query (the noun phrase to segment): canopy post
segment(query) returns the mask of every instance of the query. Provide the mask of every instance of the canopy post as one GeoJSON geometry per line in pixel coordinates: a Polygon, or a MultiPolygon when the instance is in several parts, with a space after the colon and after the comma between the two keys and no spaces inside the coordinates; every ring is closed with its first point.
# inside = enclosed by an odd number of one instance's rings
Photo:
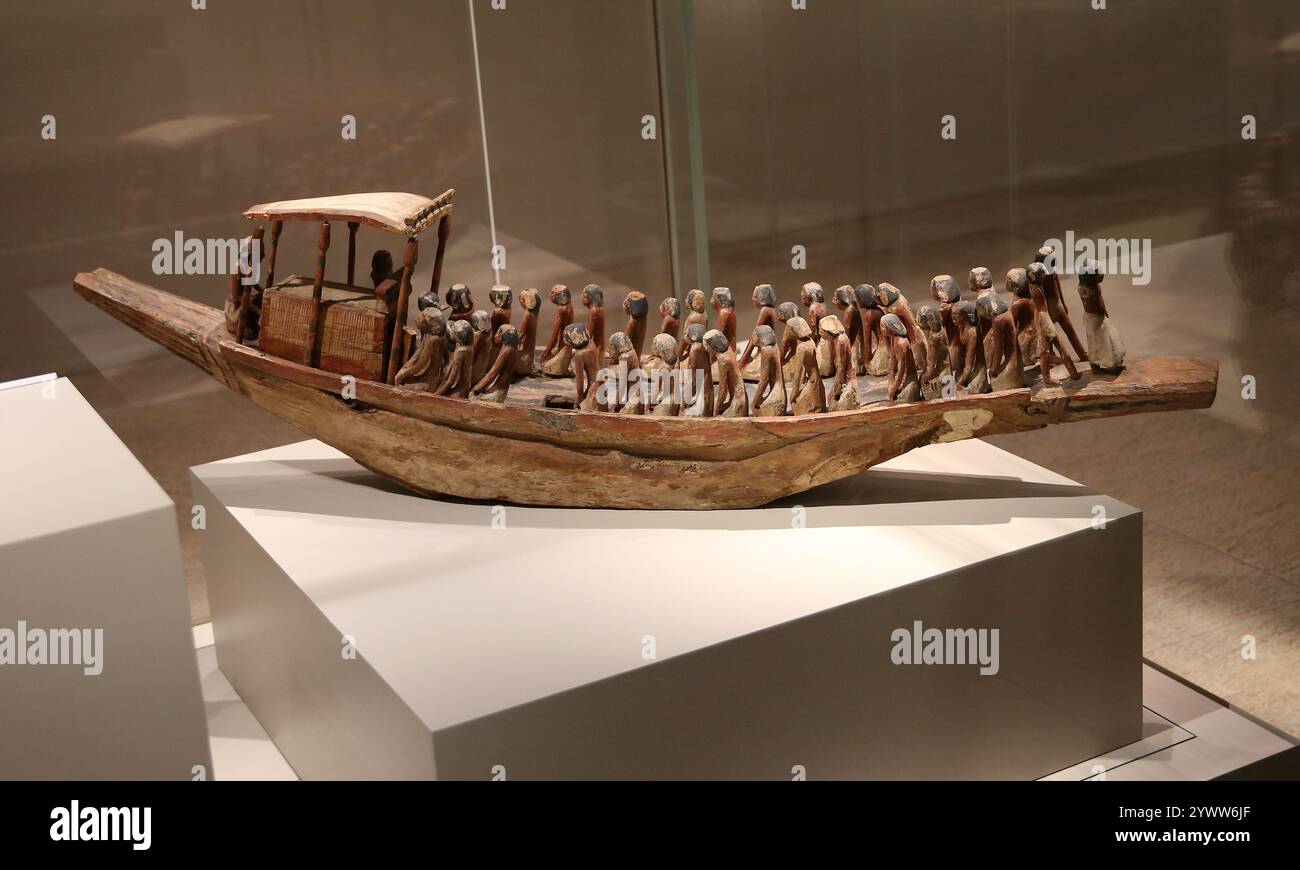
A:
{"type": "Polygon", "coordinates": [[[321,223],[318,247],[318,255],[313,284],[311,307],[309,317],[307,346],[308,350],[306,364],[315,367],[319,367],[319,341],[321,304],[327,251],[330,243],[330,223],[326,221],[321,223]]]}
{"type": "Polygon", "coordinates": [[[248,313],[251,302],[252,285],[244,283],[244,279],[252,277],[254,265],[253,260],[255,256],[255,243],[260,244],[264,234],[264,227],[258,225],[248,239],[246,249],[240,251],[239,261],[234,271],[240,284],[236,287],[239,303],[238,326],[236,340],[242,343],[246,338],[248,313]]]}
{"type": "Polygon", "coordinates": [[[356,243],[356,235],[360,224],[356,221],[347,221],[349,235],[348,244],[347,275],[347,283],[349,287],[354,286],[356,243]]]}
{"type": "Polygon", "coordinates": [[[401,351],[403,344],[403,331],[406,325],[411,287],[411,281],[418,258],[418,238],[413,235],[408,238],[403,257],[403,268],[400,281],[388,354],[388,365],[385,382],[394,383],[396,374],[404,362],[401,351]]]}
{"type": "Polygon", "coordinates": [[[270,249],[265,283],[263,287],[268,288],[273,285],[279,239],[283,225],[283,221],[273,221],[271,226],[270,243],[270,249]]]}
{"type": "Polygon", "coordinates": [[[439,221],[437,233],[437,246],[431,279],[430,292],[435,299],[439,298],[439,293],[446,243],[450,232],[451,222],[451,213],[449,210],[439,221]]]}

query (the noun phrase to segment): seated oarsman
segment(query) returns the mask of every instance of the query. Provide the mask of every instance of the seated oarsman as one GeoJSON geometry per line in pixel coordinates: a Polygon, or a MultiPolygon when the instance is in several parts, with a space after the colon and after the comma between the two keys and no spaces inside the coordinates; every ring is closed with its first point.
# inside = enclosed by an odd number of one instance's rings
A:
{"type": "Polygon", "coordinates": [[[395,270],[391,253],[383,249],[379,249],[373,255],[370,276],[377,299],[389,310],[396,304],[401,275],[401,269],[395,270]]]}

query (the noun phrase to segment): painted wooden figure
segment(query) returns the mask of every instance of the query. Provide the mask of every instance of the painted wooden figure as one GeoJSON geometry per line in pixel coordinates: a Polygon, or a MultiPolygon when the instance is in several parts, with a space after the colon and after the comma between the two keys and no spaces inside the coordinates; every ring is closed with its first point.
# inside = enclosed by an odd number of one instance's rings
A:
{"type": "Polygon", "coordinates": [[[798,340],[795,358],[796,364],[793,391],[790,397],[792,411],[794,415],[826,412],[827,404],[824,384],[817,368],[816,353],[816,344],[813,340],[811,328],[802,317],[794,317],[787,324],[798,340]]]}
{"type": "Polygon", "coordinates": [[[835,315],[825,316],[820,325],[822,340],[817,347],[819,362],[825,350],[831,362],[833,381],[828,397],[828,406],[830,410],[850,410],[861,407],[857,389],[857,378],[851,368],[852,351],[842,323],[835,315]]]}
{"type": "Polygon", "coordinates": [[[662,318],[659,333],[671,336],[676,343],[680,333],[680,321],[682,309],[681,302],[676,297],[670,296],[661,301],[659,312],[662,318]]]}
{"type": "Polygon", "coordinates": [[[1056,387],[1059,383],[1052,374],[1052,364],[1058,360],[1064,364],[1071,379],[1078,379],[1080,375],[1073,361],[1065,351],[1049,311],[1049,305],[1044,290],[1044,286],[1049,277],[1045,267],[1041,262],[1034,262],[1027,267],[1027,275],[1031,297],[1034,306],[1035,326],[1038,337],[1039,363],[1040,376],[1044,385],[1056,387]]]}
{"type": "Polygon", "coordinates": [[[1081,267],[1078,277],[1078,291],[1083,305],[1088,347],[1088,361],[1093,372],[1114,374],[1123,370],[1126,349],[1109,316],[1102,293],[1101,284],[1104,277],[1099,262],[1090,258],[1081,267]]]}
{"type": "Polygon", "coordinates": [[[921,397],[921,387],[914,354],[910,345],[907,327],[896,313],[884,314],[881,323],[882,331],[890,343],[890,366],[888,386],[888,397],[891,402],[908,403],[919,401],[921,397]]]}
{"type": "Polygon", "coordinates": [[[422,311],[417,320],[417,330],[421,340],[415,352],[400,369],[394,379],[395,385],[404,386],[409,389],[427,391],[436,389],[442,381],[445,363],[447,358],[446,323],[439,308],[435,307],[422,311]]]}
{"type": "Polygon", "coordinates": [[[492,364],[471,390],[471,396],[480,396],[485,401],[504,403],[514,376],[520,336],[516,328],[508,323],[502,323],[495,332],[492,343],[498,352],[492,364]]]}
{"type": "Polygon", "coordinates": [[[753,401],[754,416],[783,416],[788,414],[788,393],[775,332],[771,326],[763,326],[755,329],[753,339],[758,347],[759,377],[753,401]]]}
{"type": "Polygon", "coordinates": [[[534,288],[527,288],[519,293],[519,302],[523,313],[520,326],[519,352],[516,359],[516,375],[531,376],[535,370],[536,341],[541,300],[540,293],[534,288]]]}
{"type": "Polygon", "coordinates": [[[649,309],[648,299],[640,291],[632,291],[624,298],[623,309],[629,318],[626,333],[630,339],[638,357],[643,353],[649,309]]]}
{"type": "Polygon", "coordinates": [[[991,390],[996,391],[1022,388],[1026,385],[1011,308],[1001,296],[994,292],[988,292],[977,299],[975,304],[983,333],[983,349],[991,390]]]}
{"type": "Polygon", "coordinates": [[[598,356],[603,356],[606,351],[606,314],[602,288],[595,284],[589,284],[584,287],[580,298],[582,303],[588,310],[586,321],[587,331],[598,356]]]}
{"type": "MultiPolygon", "coordinates": [[[[555,316],[549,340],[542,353],[542,373],[551,377],[563,377],[569,374],[573,351],[570,345],[562,340],[565,329],[574,322],[574,310],[570,292],[565,284],[555,284],[550,291],[550,300],[555,308],[555,316]]],[[[586,332],[590,343],[590,333],[586,332]]]]}
{"type": "Polygon", "coordinates": [[[490,289],[488,295],[489,300],[493,307],[491,314],[491,329],[494,339],[500,326],[511,324],[513,315],[513,294],[511,289],[508,285],[497,284],[490,289]]]}
{"type": "Polygon", "coordinates": [[[721,330],[715,329],[707,332],[702,339],[708,350],[711,362],[718,372],[718,382],[717,395],[714,407],[716,415],[726,417],[743,417],[749,415],[748,395],[736,354],[727,337],[721,330]]]}

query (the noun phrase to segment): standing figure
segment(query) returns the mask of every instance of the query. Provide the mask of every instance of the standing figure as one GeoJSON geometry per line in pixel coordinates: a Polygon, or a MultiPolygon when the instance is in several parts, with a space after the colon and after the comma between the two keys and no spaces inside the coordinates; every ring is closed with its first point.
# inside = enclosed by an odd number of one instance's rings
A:
{"type": "MultiPolygon", "coordinates": [[[[756,320],[756,327],[761,326],[773,327],[776,323],[776,296],[774,288],[768,283],[755,286],[752,296],[753,303],[758,312],[756,320]]],[[[755,381],[758,376],[758,348],[752,336],[739,360],[744,378],[755,381]]]]}
{"type": "Polygon", "coordinates": [[[890,401],[901,403],[910,403],[919,401],[921,396],[921,387],[917,370],[915,356],[911,348],[906,326],[898,315],[889,312],[882,319],[882,331],[890,343],[890,363],[888,397],[890,401]]]}
{"type": "Polygon", "coordinates": [[[641,364],[648,390],[648,403],[652,409],[650,413],[655,416],[675,416],[680,412],[681,406],[680,380],[676,373],[677,356],[676,351],[677,341],[675,336],[666,332],[661,332],[651,340],[651,353],[641,364]]]}
{"type": "MultiPolygon", "coordinates": [[[[1062,329],[1080,361],[1088,360],[1088,353],[1073,327],[1065,302],[1057,270],[1048,266],[1056,259],[1053,248],[1046,246],[1039,249],[1035,256],[1035,262],[1044,265],[1044,275],[1041,284],[1046,301],[1048,314],[1053,323],[1062,329]]],[[[1065,352],[1058,339],[1058,345],[1063,356],[1065,352]]]]}
{"type": "Polygon", "coordinates": [[[990,391],[987,373],[987,368],[979,333],[978,318],[974,302],[963,300],[952,306],[952,317],[958,333],[959,353],[958,365],[953,369],[957,387],[967,394],[986,393],[990,391]]]}
{"type": "Polygon", "coordinates": [[[1123,370],[1126,351],[1125,346],[1110,320],[1101,289],[1103,277],[1100,265],[1096,260],[1088,259],[1078,273],[1078,291],[1083,305],[1088,344],[1088,360],[1093,373],[1117,373],[1123,370]]]}
{"type": "Polygon", "coordinates": [[[519,293],[519,300],[523,313],[520,326],[519,352],[516,358],[516,375],[531,376],[534,372],[536,348],[536,339],[541,299],[539,292],[534,288],[527,288],[519,293]]]}
{"type": "Polygon", "coordinates": [[[467,397],[470,389],[473,385],[472,376],[472,357],[473,329],[467,320],[452,320],[448,325],[448,333],[454,349],[447,365],[443,379],[436,391],[436,395],[449,395],[463,398],[467,397]]]}
{"type": "MultiPolygon", "coordinates": [[[[703,325],[705,332],[708,328],[708,317],[706,309],[706,298],[704,292],[698,289],[692,289],[686,296],[686,305],[688,312],[684,326],[688,328],[693,324],[703,325]]],[[[681,335],[678,346],[678,358],[684,360],[689,343],[685,328],[681,335]]]]}
{"type": "Polygon", "coordinates": [[[1035,325],[1038,336],[1039,362],[1040,375],[1045,386],[1057,386],[1059,382],[1054,379],[1051,370],[1053,361],[1058,359],[1065,365],[1071,379],[1077,380],[1080,376],[1070,356],[1065,352],[1050,315],[1044,289],[1044,285],[1048,277],[1043,263],[1036,262],[1027,267],[1027,275],[1031,297],[1034,307],[1035,325]]]}
{"type": "Polygon", "coordinates": [[[462,283],[457,283],[450,286],[447,290],[445,296],[447,303],[450,308],[449,321],[455,321],[469,320],[474,310],[471,292],[468,286],[462,283]]]}
{"type": "Polygon", "coordinates": [[[1018,267],[1008,271],[1006,278],[1006,289],[1011,298],[1010,305],[1022,366],[1026,368],[1036,365],[1039,357],[1038,338],[1035,322],[1034,305],[1031,297],[1026,269],[1018,267]]]}
{"type": "Polygon", "coordinates": [[[708,350],[702,342],[707,330],[704,325],[697,323],[690,323],[683,334],[687,342],[687,354],[681,360],[681,369],[684,380],[683,387],[686,394],[684,416],[712,417],[714,413],[714,399],[712,369],[708,350]]]}
{"type": "Polygon", "coordinates": [[[723,287],[717,287],[713,289],[711,302],[714,309],[718,311],[717,324],[716,328],[727,337],[730,348],[734,351],[736,347],[736,316],[733,297],[729,288],[723,287]]]}
{"type": "Polygon", "coordinates": [[[555,284],[550,291],[550,301],[555,307],[555,318],[548,342],[542,353],[542,373],[551,377],[565,377],[569,372],[569,364],[573,354],[572,347],[561,339],[565,329],[574,322],[574,312],[570,292],[565,284],[555,284]]]}
{"type": "Polygon", "coordinates": [[[518,353],[519,333],[511,324],[505,323],[500,325],[494,333],[493,342],[498,351],[494,362],[472,389],[470,394],[477,396],[482,394],[485,401],[504,403],[513,378],[518,353]]]}
{"type": "Polygon", "coordinates": [[[615,332],[609,336],[606,364],[615,373],[616,381],[611,392],[609,381],[606,381],[606,389],[605,404],[612,410],[627,414],[640,414],[644,412],[643,380],[639,356],[635,348],[632,338],[624,332],[615,332]]]}
{"type": "Polygon", "coordinates": [[[488,369],[491,358],[493,335],[491,324],[491,317],[486,311],[478,310],[473,312],[469,320],[470,325],[473,331],[472,350],[471,379],[472,383],[477,383],[488,369]]]}
{"type": "Polygon", "coordinates": [[[820,328],[822,340],[817,346],[819,365],[824,353],[829,357],[834,378],[828,398],[828,407],[832,410],[851,410],[861,406],[857,390],[857,378],[851,368],[852,350],[843,326],[839,319],[832,314],[823,318],[820,328]]]}
{"type": "Polygon", "coordinates": [[[788,394],[777,344],[775,331],[769,326],[763,326],[755,329],[753,339],[758,346],[759,378],[753,401],[754,416],[785,416],[788,412],[788,394]]]}
{"type": "Polygon", "coordinates": [[[933,304],[924,304],[916,311],[916,318],[927,346],[927,367],[922,377],[923,385],[923,396],[928,399],[941,398],[944,393],[944,383],[951,381],[952,374],[948,342],[939,308],[933,304]]]}
{"type": "Polygon", "coordinates": [[[793,393],[790,398],[793,415],[825,412],[827,408],[824,384],[817,369],[816,352],[816,345],[813,340],[811,328],[802,317],[794,317],[786,324],[795,335],[798,342],[795,357],[796,364],[793,393]]]}
{"type": "Polygon", "coordinates": [[[513,295],[510,287],[502,284],[497,284],[490,289],[488,294],[489,300],[493,306],[491,314],[491,331],[494,337],[494,341],[500,326],[511,324],[513,311],[513,295]]]}
{"type": "Polygon", "coordinates": [[[951,275],[943,274],[932,278],[930,289],[932,299],[938,304],[940,317],[948,343],[949,361],[950,370],[955,374],[959,368],[960,345],[957,327],[953,319],[951,307],[960,300],[960,294],[951,275]]]}
{"type": "Polygon", "coordinates": [[[707,331],[703,338],[703,343],[707,347],[712,363],[718,370],[718,392],[715,404],[715,414],[726,417],[749,416],[747,392],[735,351],[725,334],[717,329],[707,331]]]}
{"type": "Polygon", "coordinates": [[[797,346],[797,339],[788,326],[789,322],[792,318],[800,316],[798,308],[793,302],[783,302],[776,308],[776,319],[782,331],[779,346],[779,352],[783,375],[786,381],[792,380],[794,369],[794,357],[797,346]]]}
{"type": "Polygon", "coordinates": [[[820,322],[826,315],[825,297],[823,287],[818,282],[809,282],[804,284],[801,290],[800,300],[806,311],[805,318],[813,328],[814,342],[820,342],[820,322]]]}
{"type": "Polygon", "coordinates": [[[880,322],[886,312],[881,309],[878,299],[878,288],[869,284],[862,284],[854,288],[854,296],[861,319],[862,329],[860,339],[859,366],[855,371],[859,374],[866,374],[881,376],[888,373],[888,342],[881,329],[880,322]]]}
{"type": "Polygon", "coordinates": [[[590,411],[597,410],[596,402],[598,359],[585,326],[574,323],[567,326],[563,332],[562,341],[569,350],[573,365],[575,381],[575,397],[574,406],[575,410],[590,411]]]}
{"type": "Polygon", "coordinates": [[[851,369],[857,374],[865,373],[865,364],[861,352],[863,323],[862,313],[857,303],[854,288],[849,285],[842,285],[835,290],[832,299],[833,305],[840,310],[841,316],[852,351],[851,369]]]}
{"type": "Polygon", "coordinates": [[[597,284],[587,284],[581,294],[581,302],[588,310],[586,322],[587,331],[598,358],[604,355],[606,348],[606,315],[603,297],[603,290],[597,284]]]}
{"type": "Polygon", "coordinates": [[[658,307],[662,318],[659,333],[670,335],[676,343],[680,332],[681,302],[675,297],[671,296],[665,298],[658,307]]]}
{"type": "MultiPolygon", "coordinates": [[[[915,318],[908,302],[899,289],[888,283],[882,283],[876,291],[875,298],[883,317],[893,313],[903,324],[907,332],[908,341],[916,360],[918,372],[923,374],[927,368],[927,345],[917,325],[915,318]]],[[[922,375],[923,387],[926,381],[922,375]]]]}
{"type": "Polygon", "coordinates": [[[414,355],[403,365],[394,378],[395,385],[415,390],[434,390],[440,385],[447,356],[446,324],[439,308],[435,307],[421,312],[417,320],[417,331],[422,339],[414,355]]]}
{"type": "Polygon", "coordinates": [[[983,349],[991,390],[997,391],[1021,388],[1026,385],[1012,311],[1004,299],[995,292],[988,292],[977,299],[975,303],[983,334],[983,349]]]}
{"type": "Polygon", "coordinates": [[[640,291],[631,291],[625,298],[623,304],[624,311],[629,317],[628,325],[626,331],[639,358],[643,351],[647,325],[648,309],[648,299],[640,291]]]}

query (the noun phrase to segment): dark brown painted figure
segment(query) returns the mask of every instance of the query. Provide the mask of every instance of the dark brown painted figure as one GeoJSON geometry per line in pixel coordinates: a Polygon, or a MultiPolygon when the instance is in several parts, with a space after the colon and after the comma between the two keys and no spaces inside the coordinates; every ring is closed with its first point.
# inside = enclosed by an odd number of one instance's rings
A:
{"type": "MultiPolygon", "coordinates": [[[[776,293],[771,284],[761,284],[755,286],[752,295],[752,302],[758,313],[756,319],[756,326],[774,327],[776,323],[776,293]]],[[[738,362],[742,369],[757,357],[758,349],[751,335],[751,339],[738,362]]]]}
{"type": "Polygon", "coordinates": [[[469,287],[462,283],[457,283],[450,286],[446,292],[445,297],[450,310],[447,319],[451,321],[468,321],[474,311],[472,295],[469,287]]]}
{"type": "Polygon", "coordinates": [[[952,305],[952,318],[958,334],[958,364],[953,371],[959,389],[971,394],[989,392],[987,370],[978,328],[978,316],[974,302],[965,300],[952,305]]]}
{"type": "Polygon", "coordinates": [[[590,336],[583,325],[574,323],[567,326],[562,334],[562,341],[569,350],[573,364],[575,383],[575,408],[588,411],[595,410],[595,395],[598,385],[597,375],[599,364],[595,349],[590,340],[590,336]]]}
{"type": "Polygon", "coordinates": [[[1123,370],[1126,351],[1125,347],[1110,319],[1102,293],[1101,283],[1104,277],[1099,263],[1095,260],[1089,259],[1080,267],[1078,278],[1078,291],[1083,305],[1085,325],[1088,338],[1088,360],[1093,371],[1097,373],[1117,373],[1123,370]]]}
{"type": "Polygon", "coordinates": [[[536,348],[536,340],[541,299],[540,293],[534,288],[527,288],[519,293],[519,302],[523,313],[520,326],[519,352],[516,361],[516,374],[528,377],[534,372],[536,348]]]}
{"type": "Polygon", "coordinates": [[[443,380],[436,392],[439,395],[447,395],[463,398],[467,397],[473,384],[472,375],[473,344],[474,332],[468,320],[452,320],[448,325],[448,333],[453,346],[451,358],[447,365],[443,380]]]}
{"type": "Polygon", "coordinates": [[[1003,298],[993,291],[978,297],[975,304],[983,333],[983,349],[991,390],[996,391],[1015,389],[1026,386],[1013,317],[1010,307],[1003,298]]]}
{"type": "Polygon", "coordinates": [[[588,310],[586,324],[590,340],[594,347],[599,358],[606,352],[606,314],[602,288],[594,284],[587,284],[581,294],[581,302],[588,310]]]}
{"type": "Polygon", "coordinates": [[[421,340],[415,353],[400,369],[394,379],[394,384],[418,390],[434,390],[440,385],[447,356],[446,325],[441,311],[435,307],[422,312],[417,321],[417,327],[421,340]]]}
{"type": "Polygon", "coordinates": [[[493,336],[493,345],[498,351],[492,364],[471,390],[471,394],[475,396],[482,395],[485,401],[504,402],[514,375],[514,371],[518,354],[519,332],[509,323],[499,325],[493,336]]]}
{"type": "Polygon", "coordinates": [[[629,318],[626,333],[630,339],[638,357],[643,353],[649,309],[648,299],[640,291],[630,291],[623,301],[623,309],[629,318]]]}
{"type": "Polygon", "coordinates": [[[1044,284],[1048,277],[1044,264],[1036,262],[1028,266],[1027,275],[1031,299],[1034,305],[1035,325],[1038,334],[1039,368],[1043,384],[1047,386],[1057,386],[1059,382],[1055,380],[1051,372],[1052,363],[1058,359],[1065,365],[1071,379],[1078,379],[1080,375],[1068,353],[1064,349],[1048,309],[1049,307],[1044,290],[1044,284]]]}
{"type": "MultiPolygon", "coordinates": [[[[555,307],[555,316],[549,340],[542,353],[542,370],[545,375],[556,377],[562,377],[568,374],[572,350],[562,339],[565,329],[574,322],[574,312],[571,295],[566,285],[556,284],[550,290],[550,301],[555,307]]],[[[587,333],[589,342],[591,335],[587,333]]]]}
{"type": "Polygon", "coordinates": [[[933,276],[930,286],[931,297],[938,306],[939,313],[948,344],[950,369],[954,374],[958,371],[960,350],[958,330],[952,315],[952,306],[960,300],[960,294],[951,275],[944,274],[933,276]]]}
{"type": "Polygon", "coordinates": [[[854,352],[853,368],[856,374],[865,373],[865,363],[862,359],[863,325],[861,310],[857,304],[854,288],[849,285],[842,285],[835,290],[831,302],[841,313],[840,317],[844,325],[847,337],[854,352]]]}
{"type": "Polygon", "coordinates": [[[491,331],[494,337],[500,326],[511,324],[513,313],[513,293],[509,286],[497,284],[490,289],[488,295],[489,300],[493,307],[491,314],[491,331]]]}
{"type": "MultiPolygon", "coordinates": [[[[1035,256],[1035,262],[1043,265],[1045,270],[1041,285],[1046,302],[1048,315],[1054,324],[1061,328],[1080,361],[1088,360],[1087,351],[1074,329],[1068,311],[1062,291],[1058,271],[1061,264],[1057,263],[1049,269],[1049,264],[1053,264],[1057,256],[1052,248],[1046,246],[1039,249],[1035,256]]],[[[1064,347],[1057,339],[1061,354],[1065,354],[1064,347]]]]}

